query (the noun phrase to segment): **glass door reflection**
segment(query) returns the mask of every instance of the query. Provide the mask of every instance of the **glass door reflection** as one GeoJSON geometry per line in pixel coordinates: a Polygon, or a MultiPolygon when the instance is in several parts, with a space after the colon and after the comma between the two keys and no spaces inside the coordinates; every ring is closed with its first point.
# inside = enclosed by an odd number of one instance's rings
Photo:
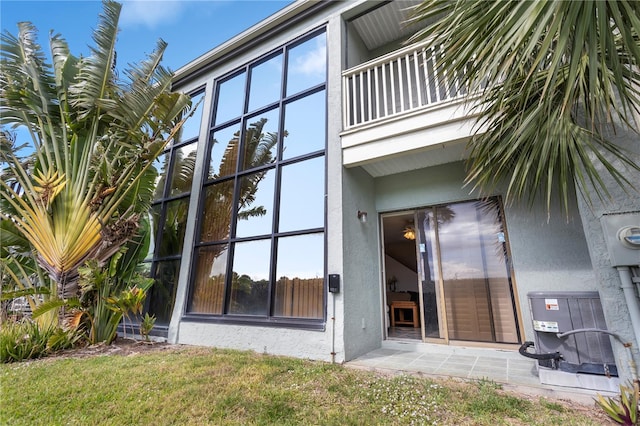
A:
{"type": "MultiPolygon", "coordinates": [[[[387,285],[387,304],[390,308],[390,298],[396,299],[403,293],[417,288],[422,340],[447,343],[452,340],[498,343],[520,343],[520,333],[516,314],[515,291],[512,283],[507,244],[501,205],[498,198],[485,199],[434,206],[383,217],[385,260],[385,281],[387,285]],[[397,285],[396,271],[402,271],[401,285],[397,285]],[[412,248],[415,264],[408,260],[412,248]],[[393,283],[393,289],[389,293],[389,283],[393,283]]],[[[398,336],[397,331],[390,328],[389,337],[398,336]]]]}

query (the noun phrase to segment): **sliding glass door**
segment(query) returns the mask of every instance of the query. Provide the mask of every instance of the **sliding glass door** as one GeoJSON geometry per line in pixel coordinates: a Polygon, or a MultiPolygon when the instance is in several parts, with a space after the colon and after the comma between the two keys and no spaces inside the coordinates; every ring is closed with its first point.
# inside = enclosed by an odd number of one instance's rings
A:
{"type": "Polygon", "coordinates": [[[435,206],[414,211],[415,233],[415,244],[417,256],[417,283],[419,297],[422,339],[457,340],[499,343],[519,343],[520,337],[516,312],[515,295],[509,267],[509,257],[501,207],[498,197],[485,200],[472,201],[435,206]]]}

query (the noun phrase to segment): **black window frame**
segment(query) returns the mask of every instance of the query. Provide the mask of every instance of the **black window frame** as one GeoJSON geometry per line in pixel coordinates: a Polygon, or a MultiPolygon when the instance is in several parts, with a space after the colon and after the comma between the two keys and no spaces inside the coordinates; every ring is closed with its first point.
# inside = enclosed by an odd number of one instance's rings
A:
{"type": "MultiPolygon", "coordinates": [[[[288,51],[322,34],[326,34],[326,27],[323,25],[268,52],[219,78],[215,81],[213,103],[206,143],[207,143],[199,197],[195,233],[191,250],[192,255],[187,293],[182,315],[183,321],[282,327],[315,330],[326,330],[328,285],[327,276],[327,204],[326,200],[327,186],[327,141],[328,137],[327,88],[328,71],[326,68],[324,82],[286,96],[288,60],[288,51]],[[273,315],[275,294],[278,240],[284,237],[315,234],[323,234],[323,273],[322,318],[279,317],[273,315]],[[324,157],[324,218],[322,227],[284,232],[278,232],[282,167],[320,157],[324,157]],[[262,114],[277,109],[279,114],[278,131],[278,145],[274,162],[251,168],[243,169],[244,158],[238,155],[235,174],[209,179],[210,158],[213,145],[213,134],[217,131],[236,125],[240,130],[239,143],[244,145],[244,137],[247,126],[262,114]],[[261,241],[269,239],[271,249],[269,269],[268,314],[264,316],[229,314],[230,293],[235,244],[248,241],[261,241]],[[287,104],[323,91],[325,95],[325,141],[322,149],[282,160],[283,134],[285,123],[284,111],[287,104]],[[239,181],[244,177],[258,172],[271,170],[275,171],[274,200],[271,233],[246,237],[236,237],[237,209],[239,194],[239,181]],[[192,301],[199,258],[199,248],[226,244],[228,252],[221,314],[190,312],[189,307],[192,301]],[[229,181],[234,181],[233,210],[230,223],[229,238],[225,240],[201,241],[203,211],[207,187],[229,181]],[[283,60],[280,91],[280,96],[278,100],[248,111],[252,69],[273,58],[281,54],[283,60]],[[224,83],[244,73],[245,79],[244,105],[242,114],[220,123],[215,123],[220,86],[224,83]]],[[[324,53],[328,57],[328,48],[324,53]]]]}
{"type": "MultiPolygon", "coordinates": [[[[180,251],[176,254],[160,255],[158,250],[162,243],[163,234],[166,218],[168,205],[173,202],[187,200],[188,204],[192,193],[192,188],[185,192],[174,195],[170,195],[172,179],[176,161],[176,157],[175,152],[184,147],[191,144],[196,144],[196,150],[200,141],[199,129],[197,135],[178,142],[174,140],[166,147],[158,157],[168,156],[169,166],[165,172],[162,193],[161,197],[154,199],[150,206],[150,211],[160,205],[160,211],[156,231],[153,235],[153,252],[143,260],[142,264],[149,264],[149,277],[155,280],[157,277],[156,273],[159,266],[164,262],[179,261],[178,271],[180,270],[184,251],[184,240],[180,251]]],[[[172,314],[172,312],[167,323],[159,323],[155,324],[151,334],[161,336],[166,336],[167,334],[172,314]]],[[[155,314],[149,311],[155,285],[155,282],[145,299],[144,308],[144,312],[155,314]]],[[[188,93],[192,99],[202,95],[204,101],[206,86],[202,86],[188,93]]],[[[179,279],[177,278],[173,284],[173,299],[175,300],[179,279]]],[[[200,113],[200,121],[198,129],[201,126],[204,115],[200,113]]],[[[150,230],[153,231],[153,222],[150,230]]],[[[191,117],[188,119],[193,119],[196,117],[191,117]]],[[[159,177],[163,176],[159,172],[159,177]]]]}

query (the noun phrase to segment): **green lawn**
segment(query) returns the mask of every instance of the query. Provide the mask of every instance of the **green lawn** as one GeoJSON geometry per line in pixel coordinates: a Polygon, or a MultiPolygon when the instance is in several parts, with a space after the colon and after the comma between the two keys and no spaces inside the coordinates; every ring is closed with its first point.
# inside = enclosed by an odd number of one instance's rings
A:
{"type": "Polygon", "coordinates": [[[227,424],[248,425],[358,425],[407,424],[484,425],[600,425],[606,420],[595,407],[591,410],[578,410],[552,401],[523,399],[502,392],[495,383],[483,380],[467,383],[456,381],[436,381],[404,375],[386,377],[337,365],[244,352],[201,348],[180,347],[176,350],[159,351],[127,356],[103,355],[81,358],[55,358],[1,365],[0,423],[4,425],[211,425],[227,424]]]}

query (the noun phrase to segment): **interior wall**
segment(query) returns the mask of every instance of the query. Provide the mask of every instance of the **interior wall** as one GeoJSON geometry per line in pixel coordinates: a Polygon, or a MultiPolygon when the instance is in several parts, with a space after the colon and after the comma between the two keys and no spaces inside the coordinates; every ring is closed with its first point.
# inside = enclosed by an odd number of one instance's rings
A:
{"type": "Polygon", "coordinates": [[[418,277],[417,273],[389,256],[385,254],[385,268],[387,283],[387,291],[391,291],[388,286],[389,279],[394,276],[397,280],[395,288],[396,292],[418,292],[418,277]]]}

